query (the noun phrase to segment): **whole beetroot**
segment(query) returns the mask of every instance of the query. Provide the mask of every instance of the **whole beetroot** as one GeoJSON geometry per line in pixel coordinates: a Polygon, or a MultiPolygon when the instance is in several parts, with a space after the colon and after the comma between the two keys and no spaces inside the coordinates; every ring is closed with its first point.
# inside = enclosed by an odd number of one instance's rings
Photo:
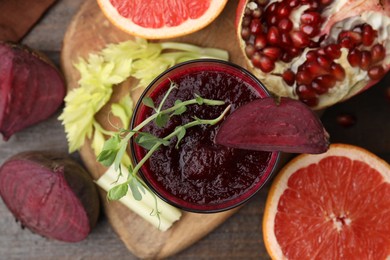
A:
{"type": "Polygon", "coordinates": [[[8,140],[14,133],[34,124],[46,119],[54,113],[61,105],[66,92],[65,82],[61,74],[53,64],[43,55],[29,49],[25,46],[0,42],[0,130],[4,140],[8,140]]]}
{"type": "Polygon", "coordinates": [[[99,213],[99,198],[95,185],[86,171],[76,162],[72,159],[63,155],[46,152],[23,152],[12,157],[5,162],[0,168],[0,195],[9,209],[20,223],[34,232],[46,237],[67,242],[75,242],[80,241],[87,237],[91,230],[96,224],[99,213]]]}

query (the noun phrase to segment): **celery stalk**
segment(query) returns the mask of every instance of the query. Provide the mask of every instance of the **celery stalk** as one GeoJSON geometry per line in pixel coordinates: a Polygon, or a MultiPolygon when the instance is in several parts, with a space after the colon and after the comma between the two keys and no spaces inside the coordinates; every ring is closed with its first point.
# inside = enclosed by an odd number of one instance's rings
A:
{"type": "MultiPolygon", "coordinates": [[[[165,231],[169,229],[175,221],[179,220],[182,214],[180,210],[168,204],[157,197],[151,194],[149,190],[145,190],[145,193],[140,201],[134,199],[134,198],[130,191],[123,197],[119,201],[131,210],[140,216],[145,220],[150,223],[161,231],[165,231]],[[158,207],[160,214],[160,218],[157,218],[154,213],[156,203],[155,199],[157,199],[158,207]]],[[[119,172],[116,171],[112,165],[96,182],[101,188],[108,192],[110,189],[116,185],[116,181],[120,182],[127,179],[128,172],[126,167],[122,167],[122,175],[118,181],[118,176],[119,172]]]]}

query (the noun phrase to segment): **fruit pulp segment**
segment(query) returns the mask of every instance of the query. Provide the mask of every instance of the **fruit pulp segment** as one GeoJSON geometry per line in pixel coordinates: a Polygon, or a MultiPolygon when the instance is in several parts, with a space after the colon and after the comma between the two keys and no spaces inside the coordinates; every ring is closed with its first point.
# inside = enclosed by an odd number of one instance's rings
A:
{"type": "Polygon", "coordinates": [[[386,182],[380,173],[363,162],[339,156],[331,156],[321,160],[318,164],[312,164],[293,173],[289,179],[287,188],[280,198],[275,219],[275,234],[284,254],[290,259],[302,259],[320,257],[326,259],[386,259],[390,254],[390,199],[390,183],[386,182]]]}
{"type": "Polygon", "coordinates": [[[210,6],[210,0],[151,0],[110,0],[111,3],[121,16],[132,19],[131,20],[136,24],[142,27],[149,28],[161,28],[165,26],[172,27],[180,25],[189,19],[197,19],[203,15],[210,6]]]}

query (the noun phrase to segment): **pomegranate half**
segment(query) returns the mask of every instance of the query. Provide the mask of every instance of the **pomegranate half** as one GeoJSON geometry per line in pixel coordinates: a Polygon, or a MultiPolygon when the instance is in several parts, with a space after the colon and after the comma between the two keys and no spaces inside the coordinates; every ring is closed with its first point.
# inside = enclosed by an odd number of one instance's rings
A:
{"type": "Polygon", "coordinates": [[[389,71],[390,57],[390,0],[240,0],[237,10],[236,24],[240,45],[246,57],[250,70],[276,95],[298,99],[314,109],[324,108],[347,99],[377,83],[389,71]]]}

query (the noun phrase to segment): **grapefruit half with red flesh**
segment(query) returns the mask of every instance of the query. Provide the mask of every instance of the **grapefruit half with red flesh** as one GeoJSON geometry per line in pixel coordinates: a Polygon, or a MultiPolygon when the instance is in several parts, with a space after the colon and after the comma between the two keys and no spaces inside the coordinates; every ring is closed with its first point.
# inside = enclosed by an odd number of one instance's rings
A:
{"type": "Polygon", "coordinates": [[[267,199],[263,223],[264,240],[267,250],[273,259],[390,259],[390,168],[389,164],[368,151],[355,146],[343,144],[332,144],[326,153],[317,155],[302,154],[296,157],[283,168],[274,181],[267,199]]]}
{"type": "Polygon", "coordinates": [[[213,21],[222,11],[228,0],[98,0],[98,4],[105,15],[115,26],[128,33],[133,35],[148,39],[163,39],[176,37],[192,33],[205,27],[213,21]]]}

